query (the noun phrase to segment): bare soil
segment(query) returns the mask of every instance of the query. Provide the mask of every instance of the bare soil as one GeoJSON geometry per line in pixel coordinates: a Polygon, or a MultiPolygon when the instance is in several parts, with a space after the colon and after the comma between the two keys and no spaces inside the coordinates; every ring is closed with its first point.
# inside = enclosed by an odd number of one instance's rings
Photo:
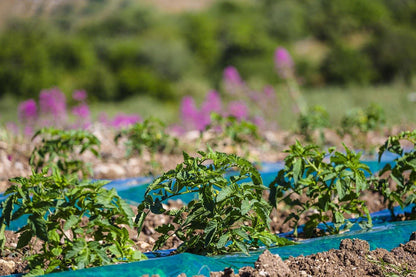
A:
{"type": "Polygon", "coordinates": [[[235,274],[232,269],[226,269],[222,272],[214,272],[209,275],[213,277],[259,277],[274,276],[278,277],[311,276],[340,276],[344,277],[363,276],[416,276],[416,232],[414,232],[409,241],[405,244],[401,244],[397,247],[389,251],[380,248],[370,251],[369,245],[367,241],[356,239],[348,239],[342,240],[338,249],[332,249],[329,251],[306,256],[292,257],[284,261],[277,255],[273,255],[267,249],[259,257],[253,267],[248,266],[242,268],[235,274]]]}

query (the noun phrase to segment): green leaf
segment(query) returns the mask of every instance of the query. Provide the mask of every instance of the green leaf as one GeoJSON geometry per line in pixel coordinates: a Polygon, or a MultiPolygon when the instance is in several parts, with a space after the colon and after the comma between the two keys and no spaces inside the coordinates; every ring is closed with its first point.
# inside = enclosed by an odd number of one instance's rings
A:
{"type": "Polygon", "coordinates": [[[220,202],[231,196],[232,192],[233,194],[233,190],[230,186],[226,186],[228,187],[222,188],[222,189],[218,194],[216,198],[217,202],[220,202]]]}
{"type": "Polygon", "coordinates": [[[204,230],[205,236],[205,246],[208,246],[211,242],[213,238],[215,235],[218,225],[219,224],[215,221],[210,221],[207,226],[204,230]]]}
{"type": "Polygon", "coordinates": [[[234,229],[231,231],[235,234],[248,241],[250,239],[247,233],[243,230],[239,228],[238,229],[234,229]]]}
{"type": "Polygon", "coordinates": [[[235,243],[238,248],[239,249],[244,253],[248,255],[249,253],[247,246],[243,243],[239,241],[235,241],[235,243]]]}
{"type": "Polygon", "coordinates": [[[51,251],[52,254],[56,257],[58,257],[62,252],[62,248],[58,247],[60,248],[53,248],[51,251]]]}
{"type": "Polygon", "coordinates": [[[17,249],[20,249],[24,247],[29,244],[30,241],[33,236],[33,234],[32,232],[28,230],[29,231],[24,231],[24,232],[20,234],[19,239],[17,245],[17,249]]]}
{"type": "Polygon", "coordinates": [[[161,202],[160,202],[159,198],[156,198],[155,202],[150,206],[150,209],[152,213],[157,214],[161,214],[165,212],[166,211],[163,207],[161,202]]]}
{"type": "Polygon", "coordinates": [[[47,230],[46,222],[44,218],[39,216],[31,215],[30,217],[29,215],[29,220],[32,222],[35,229],[35,235],[44,241],[48,241],[47,230]]]}
{"type": "Polygon", "coordinates": [[[63,228],[65,231],[70,229],[80,221],[79,217],[74,215],[70,215],[70,216],[66,222],[65,223],[63,227],[63,228]]]}
{"type": "Polygon", "coordinates": [[[297,183],[300,178],[301,180],[303,172],[301,172],[302,166],[302,160],[300,158],[296,158],[293,167],[293,174],[294,182],[297,183]]]}
{"type": "Polygon", "coordinates": [[[249,201],[251,200],[245,199],[242,201],[241,208],[241,215],[245,215],[251,210],[252,206],[251,202],[249,201]]]}
{"type": "Polygon", "coordinates": [[[228,232],[224,234],[219,238],[219,239],[217,243],[217,248],[219,249],[224,248],[228,241],[229,241],[230,235],[228,232]]]}

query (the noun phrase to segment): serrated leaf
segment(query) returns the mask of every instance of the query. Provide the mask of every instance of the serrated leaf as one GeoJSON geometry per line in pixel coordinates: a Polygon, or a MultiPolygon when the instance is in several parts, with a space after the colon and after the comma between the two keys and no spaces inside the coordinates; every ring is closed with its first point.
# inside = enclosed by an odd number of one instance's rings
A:
{"type": "Polygon", "coordinates": [[[229,240],[230,236],[230,234],[228,233],[226,233],[222,235],[219,239],[216,246],[220,249],[225,247],[225,246],[229,240]]]}
{"type": "Polygon", "coordinates": [[[213,238],[215,235],[218,225],[219,224],[215,221],[210,221],[207,226],[204,230],[205,236],[205,246],[208,246],[211,242],[213,238]]]}
{"type": "Polygon", "coordinates": [[[251,210],[252,206],[251,202],[249,201],[251,200],[245,199],[242,201],[241,208],[241,215],[245,215],[251,210]]]}
{"type": "Polygon", "coordinates": [[[223,188],[218,194],[216,198],[217,202],[220,202],[224,200],[230,196],[233,192],[233,190],[230,186],[226,186],[228,187],[223,188]]]}
{"type": "Polygon", "coordinates": [[[70,215],[70,216],[66,222],[65,223],[63,227],[63,228],[65,231],[70,229],[79,222],[80,218],[74,215],[70,215]]]}
{"type": "Polygon", "coordinates": [[[243,243],[239,241],[235,241],[235,243],[238,248],[239,249],[244,253],[248,255],[249,253],[247,246],[243,243]]]}
{"type": "Polygon", "coordinates": [[[35,235],[39,238],[44,241],[48,241],[47,230],[46,222],[45,219],[39,216],[31,215],[30,217],[29,215],[29,220],[32,222],[35,229],[35,235]]]}
{"type": "Polygon", "coordinates": [[[237,235],[246,240],[249,240],[250,239],[247,233],[246,232],[239,228],[237,229],[233,229],[232,232],[237,235]]]}
{"type": "Polygon", "coordinates": [[[294,181],[296,184],[301,177],[302,179],[301,167],[302,169],[302,160],[300,158],[296,158],[293,167],[293,175],[294,181]]]}

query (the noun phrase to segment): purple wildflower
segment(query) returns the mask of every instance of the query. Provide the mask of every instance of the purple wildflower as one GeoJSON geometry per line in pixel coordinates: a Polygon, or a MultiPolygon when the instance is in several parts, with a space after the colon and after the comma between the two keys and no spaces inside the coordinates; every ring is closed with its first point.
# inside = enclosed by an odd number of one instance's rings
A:
{"type": "Polygon", "coordinates": [[[194,99],[190,96],[184,96],[181,103],[181,115],[183,120],[186,121],[191,121],[197,116],[198,112],[194,99]]]}
{"type": "Polygon", "coordinates": [[[202,114],[197,108],[194,100],[191,96],[187,96],[182,99],[181,106],[181,113],[182,121],[184,122],[185,126],[190,127],[194,129],[201,130],[199,131],[204,130],[205,126],[205,121],[202,114]]]}
{"type": "Polygon", "coordinates": [[[214,90],[211,90],[207,95],[203,104],[202,103],[201,112],[202,112],[209,115],[209,114],[213,112],[220,113],[222,108],[222,107],[221,99],[218,92],[214,90]]]}
{"type": "Polygon", "coordinates": [[[84,122],[85,120],[90,118],[90,111],[89,107],[86,103],[82,103],[72,108],[72,113],[76,116],[82,119],[83,119],[84,122]]]}
{"type": "Polygon", "coordinates": [[[224,69],[224,71],[223,76],[225,81],[232,84],[239,85],[243,84],[243,82],[239,73],[237,69],[233,66],[229,66],[224,69]]]}
{"type": "Polygon", "coordinates": [[[24,135],[29,136],[29,137],[33,135],[34,132],[32,127],[28,125],[27,124],[24,128],[24,135]]]}
{"type": "Polygon", "coordinates": [[[86,100],[87,96],[87,95],[86,91],[82,90],[77,90],[73,92],[72,97],[74,100],[78,101],[82,101],[86,100]]]}
{"type": "Polygon", "coordinates": [[[47,115],[53,116],[54,120],[58,122],[62,122],[66,120],[67,115],[66,106],[66,98],[64,94],[57,88],[53,88],[53,89],[41,91],[39,99],[40,110],[42,114],[47,115]]]}
{"type": "Polygon", "coordinates": [[[127,114],[121,113],[117,115],[116,115],[112,121],[111,124],[113,127],[118,129],[120,128],[124,128],[134,124],[142,120],[140,116],[136,114],[127,114]]]}
{"type": "Polygon", "coordinates": [[[31,99],[30,99],[20,103],[18,107],[18,115],[19,121],[24,122],[29,122],[33,123],[37,118],[37,106],[35,100],[31,99]]]}
{"type": "Polygon", "coordinates": [[[227,91],[228,92],[232,94],[236,94],[238,90],[242,89],[244,86],[244,82],[236,68],[232,66],[229,66],[224,69],[223,75],[223,79],[225,83],[225,87],[227,91]]]}
{"type": "Polygon", "coordinates": [[[290,77],[293,73],[294,64],[292,59],[289,53],[286,49],[282,47],[278,47],[275,52],[274,59],[276,68],[278,73],[281,78],[286,79],[290,77]]]}
{"type": "Polygon", "coordinates": [[[249,111],[247,106],[246,105],[246,104],[241,101],[232,101],[234,102],[230,102],[228,106],[228,114],[235,117],[239,120],[246,119],[248,118],[249,111]]]}

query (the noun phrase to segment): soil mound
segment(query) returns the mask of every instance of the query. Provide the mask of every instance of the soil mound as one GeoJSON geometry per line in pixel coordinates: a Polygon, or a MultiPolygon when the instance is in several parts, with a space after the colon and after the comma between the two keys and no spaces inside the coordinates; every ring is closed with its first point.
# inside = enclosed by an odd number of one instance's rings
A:
{"type": "Polygon", "coordinates": [[[277,255],[273,255],[266,249],[262,255],[261,254],[253,267],[244,267],[239,270],[238,274],[234,273],[232,269],[227,269],[222,272],[212,272],[210,277],[261,277],[274,276],[281,277],[304,276],[338,276],[342,277],[359,276],[384,276],[388,275],[403,276],[416,276],[416,232],[414,232],[407,243],[400,246],[389,251],[380,248],[370,251],[368,242],[357,239],[346,239],[341,241],[339,249],[333,249],[329,251],[306,256],[292,257],[284,261],[277,255]]]}

